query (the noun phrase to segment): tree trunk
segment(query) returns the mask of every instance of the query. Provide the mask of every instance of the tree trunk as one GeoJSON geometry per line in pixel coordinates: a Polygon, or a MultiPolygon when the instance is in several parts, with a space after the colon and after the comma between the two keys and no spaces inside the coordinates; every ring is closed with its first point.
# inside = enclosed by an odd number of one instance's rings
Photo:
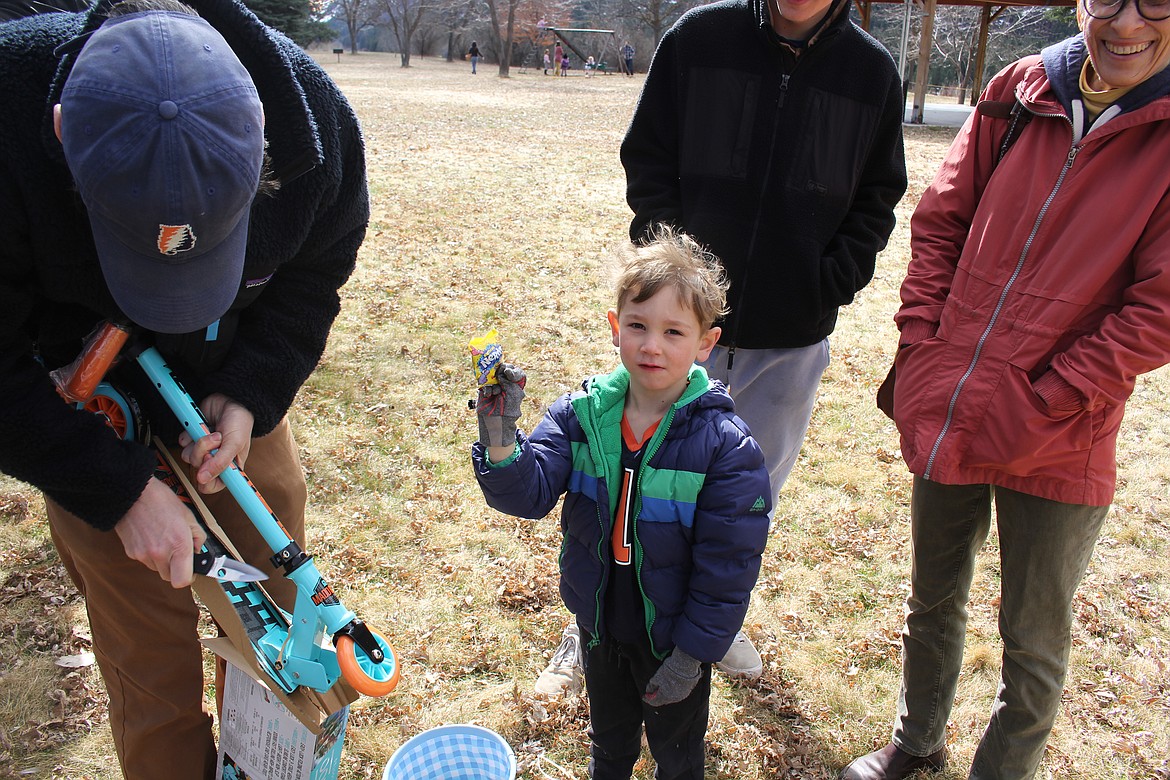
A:
{"type": "Polygon", "coordinates": [[[516,10],[519,0],[508,0],[508,14],[505,40],[502,43],[500,55],[499,74],[500,78],[505,78],[509,77],[513,46],[516,10]]]}
{"type": "Polygon", "coordinates": [[[351,19],[347,19],[347,26],[350,38],[350,53],[356,55],[358,50],[357,47],[357,36],[358,32],[356,19],[349,18],[351,19]]]}

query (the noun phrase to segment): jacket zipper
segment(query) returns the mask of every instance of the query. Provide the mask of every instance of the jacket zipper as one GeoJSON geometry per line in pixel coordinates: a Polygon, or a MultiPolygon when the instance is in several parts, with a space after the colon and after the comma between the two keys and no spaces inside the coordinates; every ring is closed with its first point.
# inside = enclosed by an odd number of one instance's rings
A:
{"type": "MultiPolygon", "coordinates": [[[[651,450],[647,451],[642,459],[634,486],[637,503],[630,526],[634,542],[636,581],[643,600],[644,620],[649,608],[653,607],[646,595],[643,587],[641,573],[643,556],[641,544],[638,535],[637,524],[642,505],[641,481],[645,470],[665,439],[675,416],[675,408],[672,406],[664,420],[665,426],[661,431],[661,436],[654,437],[656,442],[651,450]]],[[[657,657],[661,658],[654,645],[652,634],[652,629],[655,619],[646,620],[646,630],[652,653],[657,657]]]]}
{"type": "Polygon", "coordinates": [[[957,402],[966,382],[973,373],[979,361],[982,349],[997,322],[1007,297],[1023,268],[1035,237],[1053,200],[1061,188],[1068,172],[1071,168],[1081,147],[1075,142],[1070,148],[1058,179],[1039,212],[1012,274],[1001,292],[999,299],[986,327],[980,337],[971,360],[965,372],[958,382],[948,404],[947,415],[929,456],[922,477],[930,480],[936,457],[952,423],[957,402]]]}
{"type": "MultiPolygon", "coordinates": [[[[644,611],[648,602],[641,580],[641,559],[640,542],[637,535],[637,520],[641,507],[641,478],[647,465],[663,442],[675,415],[676,409],[672,406],[664,420],[665,426],[658,429],[662,436],[657,435],[651,440],[658,442],[643,457],[634,486],[638,500],[630,526],[634,540],[636,580],[642,597],[644,611]]],[[[593,648],[600,640],[602,632],[604,604],[603,594],[608,587],[608,571],[612,563],[608,562],[612,555],[609,545],[613,529],[612,517],[608,529],[602,516],[600,504],[595,504],[595,510],[601,534],[597,549],[598,560],[607,562],[605,566],[606,574],[602,583],[595,592],[595,618],[593,634],[594,640],[588,647],[593,648]]],[[[652,651],[656,654],[650,634],[651,621],[646,627],[652,651]]]]}
{"type": "MultiPolygon", "coordinates": [[[[745,260],[744,277],[736,305],[732,310],[735,317],[735,326],[728,348],[727,368],[728,380],[728,388],[730,391],[731,371],[734,359],[736,343],[741,321],[742,305],[747,287],[747,280],[751,259],[753,257],[763,210],[766,202],[765,197],[774,162],[777,137],[781,116],[781,110],[785,104],[791,73],[784,73],[781,77],[768,156],[761,185],[761,193],[758,203],[756,216],[753,223],[752,234],[745,260]]],[[[793,70],[800,64],[798,58],[793,70]]]]}
{"type": "MultiPolygon", "coordinates": [[[[608,567],[605,567],[602,583],[595,592],[594,624],[592,628],[592,639],[587,648],[592,649],[600,643],[602,634],[601,627],[603,623],[604,600],[603,595],[608,586],[608,567]]],[[[606,546],[612,532],[612,527],[607,533],[606,526],[601,511],[601,506],[598,502],[595,506],[596,515],[601,531],[597,552],[600,561],[606,561],[606,554],[611,554],[606,546]]]]}

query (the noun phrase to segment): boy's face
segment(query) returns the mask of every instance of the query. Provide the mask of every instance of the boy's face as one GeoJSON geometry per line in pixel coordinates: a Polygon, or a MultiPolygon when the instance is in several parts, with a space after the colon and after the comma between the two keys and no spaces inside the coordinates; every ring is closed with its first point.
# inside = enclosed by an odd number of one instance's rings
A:
{"type": "Polygon", "coordinates": [[[610,310],[608,316],[612,331],[613,344],[618,347],[622,363],[631,374],[631,390],[657,399],[673,402],[684,392],[692,363],[706,359],[722,332],[717,328],[707,328],[700,322],[693,308],[683,302],[675,288],[664,287],[647,300],[640,302],[633,301],[634,293],[623,303],[621,311],[610,310]]]}

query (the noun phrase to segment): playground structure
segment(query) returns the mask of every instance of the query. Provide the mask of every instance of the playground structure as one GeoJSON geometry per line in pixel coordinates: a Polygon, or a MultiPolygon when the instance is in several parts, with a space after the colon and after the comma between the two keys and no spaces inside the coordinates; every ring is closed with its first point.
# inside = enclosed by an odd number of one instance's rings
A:
{"type": "Polygon", "coordinates": [[[617,63],[617,72],[624,73],[624,63],[617,46],[614,30],[596,29],[543,27],[543,31],[552,33],[555,41],[559,40],[566,48],[578,57],[583,66],[587,61],[590,55],[583,52],[577,44],[582,44],[579,39],[576,44],[569,36],[590,35],[597,35],[608,36],[603,39],[603,45],[596,54],[594,70],[608,74],[613,70],[606,59],[612,45],[613,55],[617,63]]]}

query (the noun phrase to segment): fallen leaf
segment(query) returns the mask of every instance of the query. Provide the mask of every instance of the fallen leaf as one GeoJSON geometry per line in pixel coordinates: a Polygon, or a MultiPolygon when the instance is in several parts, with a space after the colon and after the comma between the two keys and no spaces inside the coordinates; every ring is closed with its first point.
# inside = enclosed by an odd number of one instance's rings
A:
{"type": "Polygon", "coordinates": [[[67,668],[83,668],[91,666],[95,663],[95,657],[93,653],[89,652],[84,652],[79,654],[64,656],[55,660],[55,664],[60,667],[67,668]]]}

